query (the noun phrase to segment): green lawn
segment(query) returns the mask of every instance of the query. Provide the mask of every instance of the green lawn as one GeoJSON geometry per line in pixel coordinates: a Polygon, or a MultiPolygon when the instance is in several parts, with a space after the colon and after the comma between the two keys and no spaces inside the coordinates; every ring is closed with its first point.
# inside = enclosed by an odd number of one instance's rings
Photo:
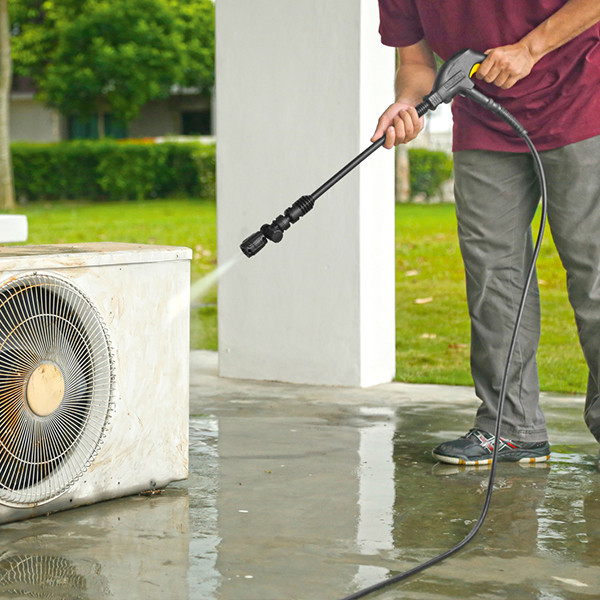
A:
{"type": "MultiPolygon", "coordinates": [[[[468,360],[469,328],[464,289],[464,276],[456,237],[453,205],[398,205],[396,211],[397,319],[397,379],[404,381],[471,385],[468,360]]],[[[213,271],[216,264],[216,210],[214,201],[186,199],[136,202],[78,204],[70,203],[32,204],[20,209],[29,219],[29,244],[90,241],[115,241],[186,246],[193,249],[192,282],[213,271]]],[[[577,340],[574,320],[566,298],[564,274],[548,231],[538,265],[538,276],[541,281],[542,337],[538,357],[542,390],[581,393],[585,391],[586,369],[577,340]]],[[[192,311],[192,348],[217,349],[216,291],[214,287],[202,298],[194,299],[192,311]]]]}
{"type": "MultiPolygon", "coordinates": [[[[438,205],[398,205],[396,212],[396,224],[397,380],[472,385],[469,370],[469,326],[464,281],[464,273],[457,240],[454,207],[448,204],[438,205]]],[[[584,393],[587,380],[587,370],[577,338],[573,315],[566,294],[565,275],[547,227],[538,263],[542,312],[542,333],[538,355],[541,388],[548,391],[584,393]]],[[[536,234],[539,222],[535,223],[536,234]]]]}

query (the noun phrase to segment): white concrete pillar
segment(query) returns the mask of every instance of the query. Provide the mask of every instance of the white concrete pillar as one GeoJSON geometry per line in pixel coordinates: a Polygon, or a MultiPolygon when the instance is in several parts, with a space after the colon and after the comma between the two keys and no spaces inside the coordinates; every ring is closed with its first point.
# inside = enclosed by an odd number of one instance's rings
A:
{"type": "MultiPolygon", "coordinates": [[[[299,197],[312,192],[368,145],[379,115],[393,99],[394,51],[379,44],[377,3],[372,0],[218,0],[217,5],[217,176],[219,265],[223,265],[239,254],[240,241],[280,214],[299,197]]],[[[255,258],[244,258],[219,282],[219,355],[221,376],[334,385],[367,386],[391,380],[395,373],[394,204],[393,153],[380,149],[316,202],[315,208],[287,231],[281,244],[269,243],[255,258]]]]}

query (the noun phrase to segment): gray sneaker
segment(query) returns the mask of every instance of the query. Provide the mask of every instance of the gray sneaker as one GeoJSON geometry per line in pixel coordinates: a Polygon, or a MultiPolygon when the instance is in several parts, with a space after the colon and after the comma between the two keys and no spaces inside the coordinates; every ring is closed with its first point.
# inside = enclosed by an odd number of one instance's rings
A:
{"type": "MultiPolygon", "coordinates": [[[[442,443],[433,450],[433,456],[441,462],[458,465],[480,465],[491,464],[495,438],[492,434],[478,429],[471,429],[467,434],[456,440],[442,443]]],[[[548,441],[540,442],[517,442],[501,437],[498,449],[498,461],[529,463],[543,462],[549,459],[551,453],[548,441]]]]}

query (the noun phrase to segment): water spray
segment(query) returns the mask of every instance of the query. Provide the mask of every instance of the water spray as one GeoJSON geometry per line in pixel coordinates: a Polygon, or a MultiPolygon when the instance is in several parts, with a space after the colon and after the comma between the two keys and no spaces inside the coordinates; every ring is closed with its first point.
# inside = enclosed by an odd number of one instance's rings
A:
{"type": "Polygon", "coordinates": [[[237,255],[196,281],[191,285],[190,292],[190,298],[192,302],[199,300],[207,294],[213,286],[217,284],[221,277],[225,275],[231,268],[237,264],[242,257],[237,255]]]}
{"type": "Polygon", "coordinates": [[[189,290],[184,290],[175,294],[169,299],[166,310],[170,322],[177,317],[184,311],[189,311],[191,303],[198,302],[218,283],[220,279],[236,265],[243,257],[239,254],[220,265],[196,281],[191,285],[189,290]]]}

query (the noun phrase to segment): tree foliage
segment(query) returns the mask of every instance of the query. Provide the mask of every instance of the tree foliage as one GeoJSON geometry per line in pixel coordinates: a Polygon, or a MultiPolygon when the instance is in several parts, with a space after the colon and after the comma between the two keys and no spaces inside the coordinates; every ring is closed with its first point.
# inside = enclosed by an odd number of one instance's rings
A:
{"type": "Polygon", "coordinates": [[[423,197],[426,201],[430,201],[437,197],[441,199],[441,192],[442,186],[447,180],[451,178],[453,171],[453,161],[451,156],[444,152],[440,151],[434,151],[423,148],[411,148],[409,151],[410,169],[410,184],[412,197],[423,197]]]}
{"type": "Polygon", "coordinates": [[[169,5],[177,16],[177,26],[185,46],[184,60],[182,65],[183,77],[176,82],[185,87],[197,88],[204,92],[211,92],[214,85],[215,19],[214,4],[212,0],[168,0],[169,5]]]}
{"type": "Polygon", "coordinates": [[[214,82],[214,4],[209,0],[10,0],[13,23],[13,49],[15,73],[33,78],[38,88],[40,99],[64,113],[88,116],[102,110],[110,111],[118,118],[128,122],[137,116],[141,107],[150,100],[167,96],[174,85],[208,91],[214,82]]]}

